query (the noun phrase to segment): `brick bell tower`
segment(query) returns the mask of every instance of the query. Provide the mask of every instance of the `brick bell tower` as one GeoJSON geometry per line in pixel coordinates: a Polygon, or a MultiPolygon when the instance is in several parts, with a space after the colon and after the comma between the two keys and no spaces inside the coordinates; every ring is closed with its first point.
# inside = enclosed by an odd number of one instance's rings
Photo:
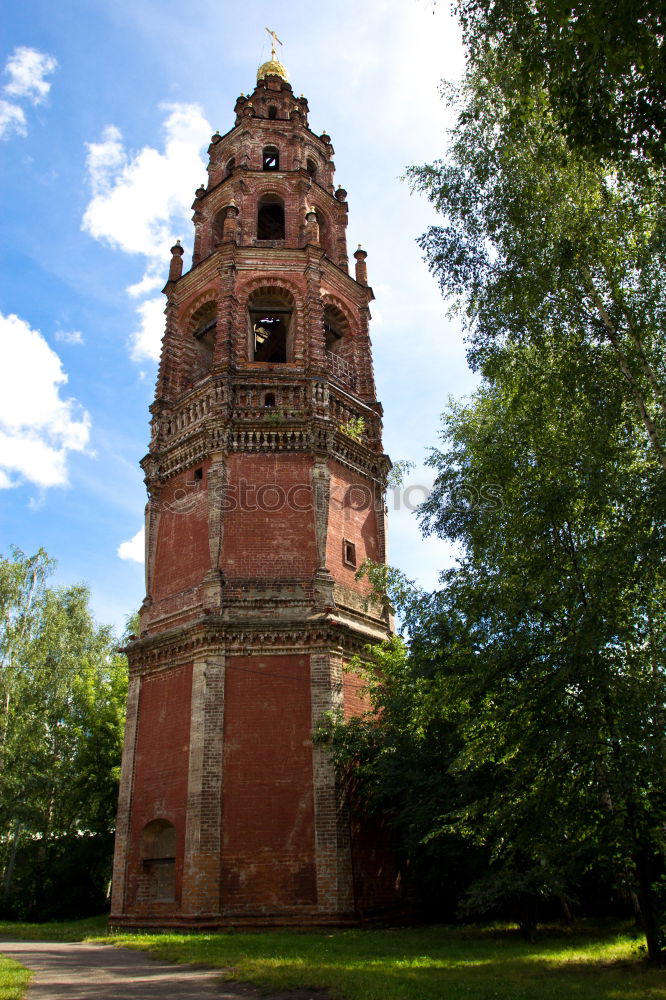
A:
{"type": "Polygon", "coordinates": [[[111,921],[118,925],[210,926],[340,922],[396,901],[395,870],[378,832],[352,824],[327,750],[312,739],[320,715],[335,708],[349,715],[363,710],[358,678],[342,669],[353,653],[390,635],[390,619],[354,574],[364,559],[386,560],[383,492],[390,463],[381,445],[381,407],[375,396],[368,323],[371,294],[363,250],[355,251],[355,278],[348,273],[346,191],[335,187],[332,140],[309,130],[307,100],[294,95],[276,51],[259,70],[255,92],[237,99],[233,129],[210,140],[207,186],[195,191],[193,266],[183,274],[183,248],[173,246],[166,294],[166,323],[152,421],[151,449],[142,462],[149,498],[146,510],[146,596],[141,613],[141,635],[129,646],[130,680],[117,828],[111,921]]]}

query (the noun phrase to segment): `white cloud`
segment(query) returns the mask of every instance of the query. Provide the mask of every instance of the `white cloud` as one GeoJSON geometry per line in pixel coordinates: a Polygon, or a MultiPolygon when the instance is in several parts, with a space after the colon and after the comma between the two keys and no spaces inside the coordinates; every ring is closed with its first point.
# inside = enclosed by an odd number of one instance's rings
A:
{"type": "Polygon", "coordinates": [[[13,132],[22,135],[27,135],[27,128],[25,115],[22,109],[17,105],[6,100],[0,99],[0,138],[8,137],[13,132]]]}
{"type": "Polygon", "coordinates": [[[79,331],[75,330],[68,331],[64,330],[57,330],[55,333],[55,339],[56,341],[72,345],[82,345],[84,342],[83,334],[79,331]]]}
{"type": "Polygon", "coordinates": [[[118,547],[117,554],[121,559],[131,561],[138,563],[143,563],[145,559],[145,530],[142,526],[137,533],[130,540],[122,542],[118,547]]]}
{"type": "Polygon", "coordinates": [[[51,83],[43,78],[47,75],[53,73],[57,67],[57,60],[52,56],[24,46],[18,46],[7,61],[4,72],[10,78],[9,83],[4,86],[5,93],[13,97],[24,98],[35,104],[41,103],[49,93],[51,83]]]}
{"type": "MultiPolygon", "coordinates": [[[[170,248],[178,233],[190,230],[191,203],[195,189],[207,174],[201,151],[208,142],[213,129],[197,104],[169,104],[162,107],[169,113],[164,123],[164,152],[148,146],[134,153],[126,151],[120,130],[111,124],[104,129],[100,142],[87,144],[87,165],[92,195],[83,217],[82,228],[96,239],[126,253],[143,255],[147,260],[142,279],[128,287],[127,292],[132,298],[140,298],[160,288],[167,279],[170,248]]],[[[132,360],[158,360],[164,327],[162,299],[150,298],[138,305],[138,327],[129,339],[132,360]]]]}
{"type": "Polygon", "coordinates": [[[106,126],[100,143],[88,143],[87,165],[93,196],[84,213],[83,229],[95,238],[125,252],[142,254],[148,258],[151,278],[159,261],[165,281],[170,247],[174,240],[174,233],[189,224],[190,207],[195,188],[205,174],[205,165],[200,152],[211,136],[211,127],[198,105],[172,104],[163,106],[170,112],[164,124],[165,138],[164,153],[147,146],[131,156],[124,148],[120,131],[114,126],[106,126]]]}
{"type": "Polygon", "coordinates": [[[90,416],[75,399],[61,399],[60,389],[68,380],[60,359],[39,332],[15,315],[4,316],[0,313],[0,488],[17,484],[11,472],[43,488],[68,484],[67,460],[69,451],[85,451],[90,435],[90,416]]]}
{"type": "Polygon", "coordinates": [[[164,315],[165,304],[161,298],[155,298],[144,301],[138,307],[140,327],[132,333],[130,340],[130,353],[134,361],[148,360],[158,361],[160,356],[161,344],[165,324],[164,315]]]}
{"type": "Polygon", "coordinates": [[[127,293],[133,298],[138,298],[159,289],[164,285],[166,278],[164,261],[160,259],[159,263],[155,262],[149,264],[143,277],[140,281],[127,287],[127,293]]]}
{"type": "Polygon", "coordinates": [[[28,133],[25,112],[16,100],[23,100],[35,105],[44,101],[49,92],[51,85],[44,77],[57,69],[57,61],[54,57],[25,46],[21,46],[14,49],[4,68],[4,75],[9,77],[9,82],[5,84],[2,92],[13,100],[0,99],[0,139],[9,138],[13,133],[24,136],[28,133]]]}

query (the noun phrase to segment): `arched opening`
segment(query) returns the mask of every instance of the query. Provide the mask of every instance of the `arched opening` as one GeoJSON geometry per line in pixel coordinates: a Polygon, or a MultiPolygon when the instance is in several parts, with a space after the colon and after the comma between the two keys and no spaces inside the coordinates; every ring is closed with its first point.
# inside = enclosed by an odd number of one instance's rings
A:
{"type": "Polygon", "coordinates": [[[145,826],[141,834],[140,847],[140,855],[142,867],[143,897],[150,901],[173,901],[175,896],[176,829],[173,824],[163,819],[152,820],[145,826]]]}
{"type": "Polygon", "coordinates": [[[257,216],[257,240],[276,240],[285,238],[285,215],[283,201],[276,195],[266,195],[259,200],[257,216]]]}
{"type": "Polygon", "coordinates": [[[326,255],[332,257],[330,244],[331,240],[331,231],[326,218],[319,209],[315,209],[315,214],[319,229],[319,242],[326,255]]]}
{"type": "Polygon", "coordinates": [[[275,407],[276,403],[276,398],[274,393],[266,393],[264,400],[264,406],[268,408],[275,407]]]}
{"type": "Polygon", "coordinates": [[[350,335],[348,322],[342,310],[333,305],[327,304],[324,310],[324,328],[325,344],[330,371],[333,376],[352,388],[356,387],[356,375],[355,371],[352,339],[350,335]]]}
{"type": "Polygon", "coordinates": [[[306,163],[306,170],[307,172],[313,180],[316,179],[317,171],[317,164],[315,160],[311,158],[307,158],[306,163]]]}
{"type": "MultiPolygon", "coordinates": [[[[293,301],[289,294],[279,289],[261,289],[252,296],[248,304],[250,344],[250,358],[256,362],[275,364],[284,363],[289,359],[291,352],[291,326],[293,310],[293,301]]],[[[265,398],[265,406],[275,406],[275,395],[269,392],[265,398]]]]}
{"type": "Polygon", "coordinates": [[[268,109],[268,117],[271,121],[277,119],[277,106],[271,105],[268,109]]]}
{"type": "Polygon", "coordinates": [[[230,176],[233,172],[235,168],[235,156],[229,159],[226,165],[225,172],[226,177],[230,176]]]}
{"type": "Polygon", "coordinates": [[[279,171],[279,149],[275,146],[271,145],[264,147],[262,155],[262,165],[264,171],[279,171]]]}
{"type": "Polygon", "coordinates": [[[329,352],[338,355],[342,353],[344,345],[344,338],[347,331],[347,323],[342,311],[331,305],[327,305],[324,311],[324,326],[326,349],[329,352]]]}
{"type": "Polygon", "coordinates": [[[222,242],[224,233],[224,222],[226,214],[226,207],[223,207],[216,215],[213,222],[212,232],[213,238],[213,245],[217,245],[222,242]]]}
{"type": "Polygon", "coordinates": [[[193,368],[193,381],[202,378],[209,372],[213,364],[215,347],[217,319],[217,308],[215,302],[208,302],[197,311],[192,318],[191,326],[195,348],[195,360],[193,368]]]}

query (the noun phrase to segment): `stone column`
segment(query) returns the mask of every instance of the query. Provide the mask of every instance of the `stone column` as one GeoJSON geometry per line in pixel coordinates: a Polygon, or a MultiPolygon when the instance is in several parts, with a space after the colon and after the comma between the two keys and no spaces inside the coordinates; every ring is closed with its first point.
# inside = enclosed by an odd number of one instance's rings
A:
{"type": "Polygon", "coordinates": [[[224,655],[207,655],[193,662],[188,784],[182,900],[182,916],[208,918],[218,916],[220,911],[220,895],[223,745],[224,687],[224,655]]]}
{"type": "Polygon", "coordinates": [[[207,501],[208,505],[208,530],[210,561],[210,569],[203,581],[202,593],[204,608],[218,613],[221,606],[223,578],[220,568],[220,555],[224,525],[222,508],[226,483],[226,467],[224,453],[213,452],[211,456],[212,461],[208,471],[207,501]]]}
{"type": "Polygon", "coordinates": [[[125,728],[118,802],[112,882],[111,920],[115,917],[121,917],[127,910],[126,891],[127,867],[131,820],[131,804],[133,784],[139,702],[141,682],[140,674],[132,673],[129,680],[125,728]]]}
{"type": "MultiPolygon", "coordinates": [[[[341,914],[352,912],[354,907],[350,834],[345,812],[339,800],[335,769],[329,748],[314,743],[313,748],[313,767],[315,822],[315,848],[317,907],[320,912],[341,914]]],[[[340,653],[311,654],[311,691],[313,723],[314,727],[325,712],[341,708],[343,704],[342,683],[342,658],[340,653]]]]}

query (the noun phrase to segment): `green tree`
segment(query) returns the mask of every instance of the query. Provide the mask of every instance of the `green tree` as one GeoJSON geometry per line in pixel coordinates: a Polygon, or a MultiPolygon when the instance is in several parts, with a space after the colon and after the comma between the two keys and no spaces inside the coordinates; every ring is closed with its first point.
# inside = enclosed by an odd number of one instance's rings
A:
{"type": "MultiPolygon", "coordinates": [[[[84,838],[99,843],[99,851],[107,857],[114,823],[126,687],[126,662],[116,651],[112,630],[95,625],[88,606],[89,596],[86,587],[48,588],[47,580],[53,564],[42,551],[30,558],[15,550],[12,559],[0,559],[0,601],[4,618],[0,627],[0,687],[4,709],[0,753],[0,834],[2,838],[4,870],[3,893],[6,907],[43,914],[46,899],[66,895],[54,882],[54,870],[67,871],[67,852],[81,853],[84,838]]],[[[77,876],[85,880],[88,874],[83,869],[77,876]]]]}
{"type": "Polygon", "coordinates": [[[415,189],[423,191],[447,221],[429,229],[420,242],[445,295],[454,297],[466,320],[471,339],[470,362],[491,378],[494,352],[508,339],[537,346],[549,337],[565,341],[572,352],[584,341],[596,347],[605,372],[614,365],[649,438],[656,459],[666,470],[666,365],[663,348],[666,246],[666,188],[662,171],[649,167],[638,177],[609,168],[602,162],[583,157],[568,147],[546,91],[533,89],[529,107],[518,119],[508,84],[518,70],[504,54],[489,52],[472,69],[458,92],[450,96],[459,109],[448,160],[408,171],[415,189]]]}
{"type": "Polygon", "coordinates": [[[572,353],[545,342],[537,349],[527,346],[505,348],[502,367],[495,358],[495,378],[468,404],[453,408],[445,422],[445,447],[431,456],[438,474],[435,488],[423,511],[426,529],[459,541],[466,552],[460,566],[445,575],[439,610],[445,621],[456,623],[457,641],[438,672],[440,711],[454,715],[461,751],[451,770],[480,790],[445,818],[443,830],[451,825],[490,848],[493,862],[487,877],[472,889],[471,902],[478,904],[513,893],[526,908],[531,897],[566,895],[587,870],[603,867],[619,883],[637,891],[651,958],[660,959],[664,917],[658,897],[663,861],[666,791],[664,783],[664,626],[666,609],[663,476],[646,455],[640,425],[630,419],[620,384],[614,393],[600,380],[593,349],[572,353]],[[492,503],[475,501],[493,483],[492,503]]]}
{"type": "MultiPolygon", "coordinates": [[[[444,446],[431,455],[437,483],[422,511],[424,527],[460,544],[460,564],[442,575],[442,588],[432,595],[397,595],[409,636],[409,653],[385,655],[371,690],[377,712],[349,744],[334,734],[340,760],[356,759],[371,802],[384,795],[403,824],[418,801],[417,842],[426,845],[455,834],[490,852],[488,871],[468,888],[467,907],[478,911],[500,900],[514,904],[526,933],[532,931],[537,900],[572,894],[588,872],[636,891],[651,959],[664,957],[664,826],[666,819],[664,720],[666,513],[665,226],[664,175],[648,129],[623,121],[620,136],[603,130],[584,142],[558,90],[567,71],[565,41],[549,64],[538,64],[538,32],[516,30],[506,46],[490,21],[509,6],[466,5],[470,63],[463,85],[450,95],[458,114],[447,159],[409,171],[413,186],[427,195],[444,220],[426,232],[421,244],[446,296],[459,308],[467,328],[470,361],[481,377],[481,388],[469,402],[452,405],[445,417],[444,446]],[[429,774],[440,779],[430,801],[417,793],[429,774]]],[[[593,31],[594,14],[586,6],[566,15],[562,34],[593,31]]],[[[606,100],[619,105],[636,97],[609,76],[606,100]]],[[[515,8],[533,20],[555,8],[515,8]]],[[[646,87],[659,83],[644,66],[646,87]]]]}
{"type": "Polygon", "coordinates": [[[554,0],[541,0],[537,5],[526,0],[458,0],[457,7],[472,60],[481,59],[488,48],[499,51],[514,61],[515,69],[510,79],[512,112],[518,117],[530,109],[532,92],[544,88],[549,94],[563,133],[572,146],[595,157],[635,166],[645,160],[665,164],[666,152],[666,64],[664,57],[666,18],[663,6],[641,0],[624,0],[612,5],[603,5],[593,0],[581,0],[573,5],[554,0]]]}
{"type": "Polygon", "coordinates": [[[462,751],[452,771],[477,776],[487,790],[445,821],[482,838],[494,853],[490,877],[473,892],[477,903],[513,886],[526,896],[561,892],[571,879],[598,861],[638,890],[650,956],[658,961],[663,943],[658,884],[663,877],[664,771],[664,569],[666,386],[664,359],[665,278],[664,178],[661,168],[644,157],[641,171],[580,149],[564,129],[556,89],[542,76],[527,74],[515,47],[499,48],[480,26],[466,79],[456,95],[458,116],[448,160],[409,171],[415,188],[425,192],[445,220],[424,235],[421,244],[445,294],[456,301],[468,328],[471,362],[484,380],[472,403],[452,408],[445,422],[445,448],[432,455],[438,474],[435,490],[423,511],[425,528],[462,544],[461,566],[447,574],[440,601],[444,620],[457,623],[456,649],[467,647],[468,657],[453,656],[440,672],[442,703],[454,712],[462,751]]]}

